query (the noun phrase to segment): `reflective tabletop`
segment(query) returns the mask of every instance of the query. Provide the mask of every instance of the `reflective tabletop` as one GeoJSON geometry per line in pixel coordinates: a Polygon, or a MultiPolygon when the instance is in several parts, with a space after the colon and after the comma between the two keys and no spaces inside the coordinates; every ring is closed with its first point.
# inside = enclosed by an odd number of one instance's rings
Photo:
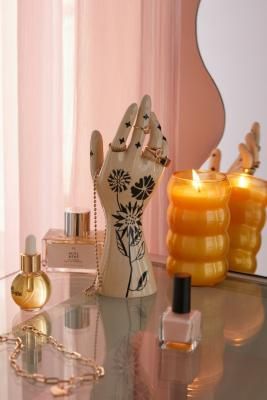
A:
{"type": "MultiPolygon", "coordinates": [[[[220,400],[231,399],[239,400],[267,399],[267,325],[265,316],[267,307],[267,285],[232,277],[213,288],[192,288],[192,308],[202,310],[202,339],[197,349],[191,353],[185,353],[174,350],[161,350],[158,341],[159,322],[161,314],[171,302],[171,281],[162,267],[154,266],[159,291],[155,295],[140,299],[115,299],[98,296],[86,297],[82,291],[90,284],[88,275],[60,273],[50,275],[53,285],[53,293],[49,302],[43,310],[37,314],[21,312],[13,302],[9,294],[12,277],[0,281],[1,305],[1,319],[0,332],[3,334],[12,330],[15,335],[21,335],[21,328],[26,320],[42,331],[53,336],[68,348],[95,359],[105,367],[105,376],[94,383],[85,384],[77,389],[67,398],[71,399],[116,400],[182,399],[220,400]]],[[[18,361],[22,367],[32,373],[42,373],[48,376],[68,377],[84,372],[77,362],[66,358],[37,337],[28,337],[26,347],[18,361]]],[[[52,399],[49,385],[35,384],[16,376],[9,366],[8,356],[13,348],[9,345],[0,344],[1,400],[12,399],[20,400],[43,399],[52,399]]]]}

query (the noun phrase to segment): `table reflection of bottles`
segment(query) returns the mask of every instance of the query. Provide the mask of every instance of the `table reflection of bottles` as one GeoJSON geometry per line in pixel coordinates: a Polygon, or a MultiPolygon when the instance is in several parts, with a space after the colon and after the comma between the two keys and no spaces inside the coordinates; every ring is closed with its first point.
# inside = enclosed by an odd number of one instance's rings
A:
{"type": "MultiPolygon", "coordinates": [[[[46,343],[46,339],[42,337],[38,337],[31,332],[27,331],[22,331],[20,326],[16,326],[16,321],[18,317],[17,315],[13,322],[13,326],[15,325],[12,331],[14,336],[20,336],[23,342],[24,347],[24,351],[22,353],[22,368],[27,370],[27,372],[32,373],[39,373],[39,365],[42,360],[42,346],[46,343]]],[[[50,335],[51,331],[51,324],[50,319],[48,313],[44,312],[36,316],[28,321],[27,324],[31,325],[46,335],[50,335]]]]}
{"type": "MultiPolygon", "coordinates": [[[[103,335],[103,329],[98,308],[96,304],[66,304],[64,307],[64,325],[62,333],[63,342],[67,348],[76,351],[84,356],[97,360],[98,363],[103,364],[103,352],[105,345],[103,335]]],[[[74,360],[64,360],[63,368],[65,377],[76,376],[86,372],[87,368],[82,366],[74,360]]],[[[89,385],[82,385],[80,389],[75,390],[72,396],[73,399],[81,400],[90,398],[90,394],[92,390],[93,384],[89,385]]]]}
{"type": "MultiPolygon", "coordinates": [[[[43,373],[44,356],[43,358],[46,339],[42,337],[37,337],[34,333],[27,331],[22,331],[22,325],[17,325],[17,321],[21,321],[23,318],[21,315],[24,311],[19,312],[15,317],[12,324],[13,326],[12,331],[13,335],[21,337],[24,347],[24,348],[21,354],[21,360],[17,360],[23,370],[26,370],[30,374],[39,373],[43,373]]],[[[24,379],[19,381],[19,385],[9,385],[9,398],[13,399],[14,398],[29,400],[34,399],[34,384],[24,379]]],[[[49,315],[46,311],[35,316],[26,323],[31,325],[42,332],[47,335],[51,335],[51,323],[49,315]]],[[[11,371],[10,379],[15,376],[18,379],[15,375],[13,377],[13,371],[11,371]]]]}
{"type": "Polygon", "coordinates": [[[92,393],[92,399],[119,400],[124,400],[151,399],[151,389],[145,380],[145,376],[142,372],[142,368],[139,361],[139,354],[144,331],[154,302],[155,296],[151,296],[135,299],[128,299],[108,298],[100,296],[98,299],[99,303],[100,316],[103,323],[106,347],[106,355],[104,365],[106,373],[105,377],[94,386],[92,393]]]}
{"type": "Polygon", "coordinates": [[[264,308],[262,302],[261,288],[258,285],[251,283],[242,282],[242,292],[238,292],[235,285],[235,293],[231,296],[225,296],[224,305],[224,335],[227,342],[233,346],[242,346],[255,337],[259,331],[260,331],[264,321],[264,308]]]}
{"type": "Polygon", "coordinates": [[[159,384],[157,388],[157,395],[156,399],[177,400],[184,400],[188,398],[188,385],[190,385],[199,373],[200,361],[200,352],[198,347],[194,352],[183,352],[171,349],[160,349],[159,384]]]}

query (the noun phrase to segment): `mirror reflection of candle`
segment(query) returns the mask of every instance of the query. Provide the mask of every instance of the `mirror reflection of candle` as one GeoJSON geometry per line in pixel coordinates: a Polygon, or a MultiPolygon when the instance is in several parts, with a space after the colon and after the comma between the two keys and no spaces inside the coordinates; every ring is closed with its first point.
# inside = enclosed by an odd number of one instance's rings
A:
{"type": "Polygon", "coordinates": [[[245,177],[247,176],[241,175],[240,176],[238,180],[238,187],[242,188],[246,188],[249,187],[249,182],[248,178],[245,177]]]}
{"type": "Polygon", "coordinates": [[[228,177],[232,188],[229,205],[231,214],[231,220],[229,228],[230,246],[229,257],[229,265],[230,269],[238,272],[255,273],[257,266],[256,255],[261,247],[261,231],[265,223],[266,219],[267,189],[267,182],[249,175],[235,173],[237,174],[229,174],[228,177]]]}
{"type": "Polygon", "coordinates": [[[169,255],[167,262],[167,270],[172,275],[177,273],[184,272],[191,274],[192,278],[192,284],[199,286],[216,284],[224,279],[228,268],[227,259],[229,240],[227,231],[229,223],[229,215],[228,203],[230,192],[230,185],[225,175],[217,172],[207,171],[192,171],[190,170],[177,172],[172,175],[168,185],[168,195],[170,203],[168,210],[168,219],[169,229],[167,237],[167,244],[169,255]]]}

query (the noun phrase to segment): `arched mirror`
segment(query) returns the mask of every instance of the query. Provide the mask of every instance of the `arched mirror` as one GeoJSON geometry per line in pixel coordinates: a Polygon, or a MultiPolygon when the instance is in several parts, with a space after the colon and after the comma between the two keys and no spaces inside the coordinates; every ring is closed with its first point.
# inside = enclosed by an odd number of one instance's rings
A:
{"type": "MultiPolygon", "coordinates": [[[[254,176],[267,180],[267,81],[266,77],[267,71],[267,52],[266,48],[267,26],[267,2],[263,0],[201,0],[199,7],[197,19],[197,36],[199,48],[203,61],[214,80],[221,94],[224,103],[226,120],[224,134],[219,146],[222,152],[221,170],[226,171],[238,155],[238,144],[243,141],[245,136],[249,131],[253,122],[258,121],[261,126],[261,150],[260,155],[261,165],[254,176]]],[[[267,255],[267,229],[266,223],[261,235],[262,240],[261,247],[257,255],[257,267],[254,274],[267,277],[267,266],[265,262],[267,255]]]]}

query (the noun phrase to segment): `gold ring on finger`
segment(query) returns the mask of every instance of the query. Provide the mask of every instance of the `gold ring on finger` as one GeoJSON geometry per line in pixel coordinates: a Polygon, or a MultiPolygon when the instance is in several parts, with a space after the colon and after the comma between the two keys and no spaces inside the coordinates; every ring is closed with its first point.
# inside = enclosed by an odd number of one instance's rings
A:
{"type": "Polygon", "coordinates": [[[127,150],[126,144],[119,146],[115,146],[110,143],[109,146],[110,147],[112,152],[122,152],[126,151],[126,148],[127,150]]]}
{"type": "Polygon", "coordinates": [[[144,134],[149,134],[150,132],[150,127],[149,125],[145,127],[142,127],[137,125],[133,125],[133,128],[143,130],[144,134]]]}

